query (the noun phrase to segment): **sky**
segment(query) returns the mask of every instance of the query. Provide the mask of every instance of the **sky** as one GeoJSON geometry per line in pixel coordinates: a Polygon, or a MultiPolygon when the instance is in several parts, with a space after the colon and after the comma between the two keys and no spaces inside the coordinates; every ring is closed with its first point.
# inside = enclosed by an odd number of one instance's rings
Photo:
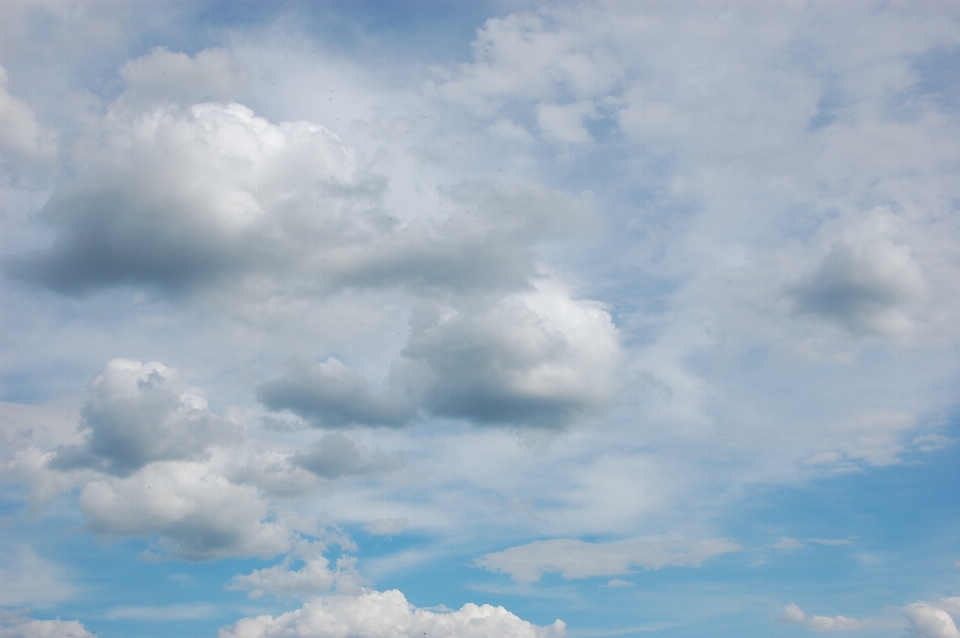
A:
{"type": "Polygon", "coordinates": [[[618,2],[420,1],[220,2],[9,0],[0,5],[0,559],[0,635],[12,638],[309,637],[338,638],[783,637],[960,638],[960,4],[953,2],[618,2]]]}

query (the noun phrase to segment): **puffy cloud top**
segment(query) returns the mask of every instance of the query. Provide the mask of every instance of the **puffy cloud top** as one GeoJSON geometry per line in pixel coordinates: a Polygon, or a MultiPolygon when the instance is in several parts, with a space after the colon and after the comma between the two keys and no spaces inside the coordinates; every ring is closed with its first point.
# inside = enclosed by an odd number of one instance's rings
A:
{"type": "Polygon", "coordinates": [[[565,624],[558,620],[549,627],[538,627],[522,620],[502,607],[480,606],[469,603],[453,613],[435,613],[413,607],[398,590],[384,592],[369,591],[358,597],[342,597],[320,598],[305,603],[302,608],[276,617],[266,616],[243,619],[231,627],[221,629],[219,638],[279,638],[283,636],[310,636],[314,638],[348,638],[356,636],[367,638],[418,638],[424,635],[442,638],[559,638],[565,635],[565,624]]]}
{"type": "Polygon", "coordinates": [[[234,443],[242,437],[242,427],[219,417],[208,411],[206,400],[190,391],[174,370],[156,362],[146,363],[123,359],[115,359],[108,362],[89,387],[90,397],[83,410],[79,430],[88,434],[83,445],[61,448],[51,466],[60,469],[87,467],[118,475],[127,475],[154,461],[171,460],[194,460],[206,457],[211,445],[234,443]]]}

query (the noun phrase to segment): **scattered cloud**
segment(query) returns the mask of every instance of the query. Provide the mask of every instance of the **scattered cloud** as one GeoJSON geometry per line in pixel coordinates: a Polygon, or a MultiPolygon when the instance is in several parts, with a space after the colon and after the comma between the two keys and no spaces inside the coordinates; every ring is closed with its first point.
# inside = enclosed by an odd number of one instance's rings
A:
{"type": "Polygon", "coordinates": [[[705,560],[721,554],[742,549],[729,539],[711,539],[700,541],[692,541],[641,539],[601,543],[591,543],[575,539],[555,539],[546,541],[537,541],[479,557],[474,561],[477,566],[492,571],[508,574],[517,582],[537,582],[544,573],[559,572],[564,578],[573,579],[630,573],[635,568],[659,569],[665,567],[699,567],[705,560]]]}
{"type": "Polygon", "coordinates": [[[377,536],[393,536],[401,534],[410,522],[406,517],[401,518],[379,519],[375,520],[364,526],[365,530],[372,535],[377,536]]]}
{"type": "Polygon", "coordinates": [[[566,635],[564,622],[558,621],[548,627],[539,627],[522,620],[501,607],[468,603],[456,612],[438,613],[414,608],[397,589],[385,592],[367,591],[358,596],[338,596],[312,599],[304,603],[302,608],[277,616],[263,616],[243,619],[232,626],[220,629],[220,638],[265,638],[292,635],[309,635],[318,638],[347,638],[351,636],[363,636],[367,638],[414,638],[425,635],[443,638],[485,638],[492,636],[507,638],[560,638],[566,635]]]}

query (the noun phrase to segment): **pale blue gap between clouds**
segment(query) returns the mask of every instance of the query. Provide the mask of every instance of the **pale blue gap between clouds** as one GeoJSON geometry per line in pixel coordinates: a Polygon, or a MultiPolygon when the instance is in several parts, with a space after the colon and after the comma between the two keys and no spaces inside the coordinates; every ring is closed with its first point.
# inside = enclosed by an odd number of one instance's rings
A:
{"type": "MultiPolygon", "coordinates": [[[[4,168],[5,174],[5,385],[36,405],[5,404],[8,491],[17,512],[30,500],[36,520],[13,514],[16,550],[5,548],[5,572],[39,593],[4,602],[68,610],[102,635],[159,616],[213,628],[250,616],[223,635],[275,635],[288,628],[333,627],[375,635],[378,628],[349,624],[372,610],[384,626],[459,635],[482,615],[481,635],[546,635],[588,627],[658,632],[839,630],[954,637],[957,544],[948,513],[927,513],[930,536],[884,537],[863,508],[848,516],[811,507],[808,521],[774,508],[752,529],[751,508],[770,508],[761,491],[835,489],[870,492],[894,474],[908,482],[915,462],[923,491],[949,485],[957,377],[957,115],[950,80],[958,17],[949,5],[906,7],[763,5],[591,5],[502,10],[454,63],[393,55],[384,72],[379,51],[404,51],[403,30],[347,29],[364,47],[328,46],[296,28],[297,13],[210,27],[205,44],[163,31],[195,20],[160,4],[105,13],[94,5],[17,8],[5,22],[4,168]],[[65,557],[70,526],[113,540],[118,572],[143,573],[155,559],[225,560],[188,567],[198,576],[258,557],[220,578],[209,606],[156,608],[107,594],[91,603],[89,566],[65,557]],[[889,572],[876,568],[913,552],[920,575],[891,600],[868,588],[844,609],[815,592],[826,578],[861,585],[889,572]],[[508,612],[467,606],[454,614],[409,611],[399,593],[357,592],[394,581],[428,607],[452,587],[458,600],[495,599],[545,628],[537,629],[508,612]],[[797,551],[830,566],[803,591],[789,593],[783,580],[797,551]],[[80,63],[59,62],[88,37],[102,84],[88,82],[80,63]],[[126,53],[146,14],[161,20],[143,39],[168,48],[126,53]],[[245,591],[258,603],[266,618],[235,607],[245,591]],[[29,33],[57,34],[50,51],[39,51],[29,33]]],[[[83,635],[73,621],[32,621],[16,613],[6,621],[12,635],[83,635]]],[[[339,24],[364,23],[347,10],[339,24]]]]}

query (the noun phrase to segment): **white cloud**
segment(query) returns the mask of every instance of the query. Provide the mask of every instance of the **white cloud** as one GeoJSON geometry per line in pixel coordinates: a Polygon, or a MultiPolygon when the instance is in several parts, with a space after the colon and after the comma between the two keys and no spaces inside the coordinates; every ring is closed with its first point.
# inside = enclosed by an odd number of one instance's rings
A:
{"type": "Polygon", "coordinates": [[[11,626],[0,628],[0,634],[6,638],[96,638],[96,634],[89,632],[78,620],[64,621],[58,618],[53,620],[28,620],[16,623],[11,626]]]}
{"type": "MultiPolygon", "coordinates": [[[[924,602],[918,602],[903,608],[903,614],[911,624],[909,638],[960,638],[960,631],[957,627],[954,620],[944,608],[924,602]]],[[[957,599],[946,599],[953,602],[952,606],[954,613],[960,611],[957,599]]]]}
{"type": "Polygon", "coordinates": [[[862,621],[857,620],[838,615],[834,617],[814,616],[808,619],[805,624],[806,627],[814,631],[845,631],[858,630],[867,627],[867,624],[862,621]]]}
{"type": "Polygon", "coordinates": [[[207,560],[233,555],[252,555],[268,557],[287,550],[290,546],[291,531],[283,524],[264,520],[269,510],[269,503],[254,486],[233,484],[203,464],[179,461],[154,463],[125,478],[109,477],[91,481],[83,489],[80,496],[80,506],[87,518],[87,529],[107,537],[116,536],[160,537],[160,547],[171,554],[186,560],[207,560]]]}
{"type": "Polygon", "coordinates": [[[295,635],[308,635],[314,638],[347,638],[353,636],[368,638],[414,638],[425,635],[446,638],[559,638],[565,635],[565,625],[559,620],[547,627],[538,627],[520,619],[503,608],[487,605],[479,606],[469,603],[457,611],[449,613],[436,613],[413,607],[398,590],[384,592],[368,591],[357,597],[340,596],[314,599],[306,602],[302,608],[276,617],[264,616],[243,619],[234,625],[220,630],[219,638],[265,638],[295,635]]]}
{"type": "Polygon", "coordinates": [[[573,579],[630,573],[635,568],[659,569],[665,567],[699,567],[706,559],[742,548],[728,539],[711,539],[699,541],[684,541],[664,539],[632,540],[601,543],[591,543],[575,539],[555,539],[546,541],[536,541],[479,557],[474,561],[476,565],[492,571],[509,574],[516,582],[535,582],[545,573],[558,572],[566,578],[573,579]]]}

